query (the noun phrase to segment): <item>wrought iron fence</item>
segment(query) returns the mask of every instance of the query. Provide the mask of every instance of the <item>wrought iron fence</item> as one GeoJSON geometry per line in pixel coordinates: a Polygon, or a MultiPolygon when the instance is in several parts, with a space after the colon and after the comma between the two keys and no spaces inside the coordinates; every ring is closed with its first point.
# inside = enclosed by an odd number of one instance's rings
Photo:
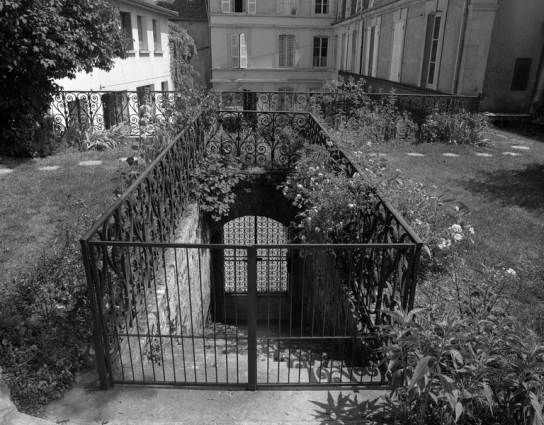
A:
{"type": "Polygon", "coordinates": [[[179,93],[173,92],[154,92],[147,89],[143,91],[123,91],[117,92],[95,91],[60,91],[53,97],[50,107],[50,114],[56,127],[64,131],[70,128],[100,130],[110,129],[116,125],[124,123],[130,126],[133,135],[140,135],[142,130],[152,131],[154,123],[166,123],[176,106],[176,99],[179,93]]]}
{"type": "MultiPolygon", "coordinates": [[[[248,152],[243,146],[243,135],[249,134],[254,138],[263,137],[266,141],[264,149],[258,144],[251,149],[266,152],[266,158],[284,158],[280,153],[292,149],[272,144],[279,129],[293,131],[296,136],[328,147],[332,155],[344,162],[350,175],[361,171],[344,151],[335,147],[321,124],[309,113],[269,113],[222,111],[211,121],[201,115],[173,140],[133,184],[81,239],[81,244],[95,327],[95,345],[101,383],[104,388],[125,380],[115,367],[133,356],[131,350],[154,364],[162,358],[161,338],[182,343],[185,337],[195,338],[177,320],[187,312],[169,301],[183,296],[163,282],[179,278],[177,268],[185,270],[183,280],[203,283],[202,265],[212,260],[209,251],[218,247],[206,244],[206,229],[202,230],[204,244],[171,243],[172,238],[190,202],[191,177],[200,158],[211,148],[231,155],[234,151],[246,159],[248,152]],[[195,253],[183,260],[177,258],[176,250],[184,248],[195,253]],[[160,321],[159,309],[169,312],[160,321]],[[189,267],[190,261],[199,266],[189,267]]],[[[374,207],[371,213],[359,213],[351,231],[355,238],[348,243],[363,244],[358,255],[347,246],[308,247],[309,252],[314,252],[303,261],[307,269],[315,266],[315,252],[326,253],[331,249],[336,250],[331,260],[339,271],[338,288],[350,302],[360,324],[361,338],[375,338],[375,326],[385,320],[385,311],[401,306],[409,309],[413,304],[419,260],[422,242],[395,210],[376,193],[368,193],[374,207]]],[[[173,381],[156,379],[154,368],[144,379],[130,378],[135,381],[152,383],[173,381]]],[[[210,322],[210,310],[205,308],[200,314],[201,327],[210,322]]],[[[211,274],[203,279],[207,293],[213,293],[214,285],[211,274]]],[[[254,390],[256,368],[253,364],[247,386],[254,390]]],[[[248,282],[256,281],[257,267],[248,269],[248,282]]],[[[276,169],[278,165],[272,161],[257,162],[269,169],[276,169]]],[[[191,293],[190,283],[185,293],[191,301],[198,291],[191,293]]],[[[242,247],[257,256],[256,245],[242,247]]],[[[247,339],[254,354],[256,336],[247,339]]],[[[301,245],[290,245],[287,249],[301,250],[301,245]]],[[[285,168],[292,163],[288,160],[279,163],[285,168]]],[[[193,381],[178,379],[175,383],[189,383],[193,381]]],[[[258,158],[250,150],[252,161],[258,158]]],[[[220,248],[238,249],[232,245],[220,248]]],[[[206,378],[203,383],[214,383],[206,378]]]]}

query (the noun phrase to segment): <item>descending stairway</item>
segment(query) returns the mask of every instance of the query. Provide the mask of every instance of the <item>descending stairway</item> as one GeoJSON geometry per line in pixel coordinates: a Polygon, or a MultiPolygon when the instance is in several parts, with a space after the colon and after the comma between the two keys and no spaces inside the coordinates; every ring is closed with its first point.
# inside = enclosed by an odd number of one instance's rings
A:
{"type": "MultiPolygon", "coordinates": [[[[122,381],[141,381],[159,383],[174,383],[195,385],[210,384],[248,384],[248,346],[247,327],[243,325],[236,326],[217,323],[208,324],[200,335],[188,336],[181,338],[163,338],[162,345],[157,338],[152,352],[142,350],[142,355],[136,357],[140,360],[131,364],[125,352],[114,372],[115,379],[122,381]]],[[[334,350],[325,346],[327,341],[304,338],[290,339],[289,330],[264,324],[257,327],[257,385],[324,384],[380,382],[379,372],[356,364],[355,360],[338,349],[334,350]]],[[[141,343],[142,347],[150,345],[141,343]]]]}

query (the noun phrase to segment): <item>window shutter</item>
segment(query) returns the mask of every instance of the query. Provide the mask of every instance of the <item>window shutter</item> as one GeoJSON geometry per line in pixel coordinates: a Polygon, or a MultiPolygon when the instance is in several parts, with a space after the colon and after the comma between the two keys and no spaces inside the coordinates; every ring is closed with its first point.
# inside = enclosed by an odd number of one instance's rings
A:
{"type": "Polygon", "coordinates": [[[248,67],[247,46],[246,39],[246,35],[244,34],[240,34],[239,37],[239,67],[242,68],[246,68],[248,67]]]}
{"type": "Polygon", "coordinates": [[[258,0],[247,0],[248,2],[248,13],[251,14],[256,14],[256,1],[258,0]]]}
{"type": "Polygon", "coordinates": [[[232,34],[231,37],[231,56],[232,64],[231,64],[233,68],[238,68],[240,64],[240,59],[239,54],[240,50],[239,41],[240,39],[239,34],[232,34]]]}
{"type": "Polygon", "coordinates": [[[231,10],[230,5],[230,0],[222,0],[222,13],[230,13],[231,10]]]}
{"type": "Polygon", "coordinates": [[[294,36],[288,36],[287,39],[287,66],[291,67],[295,64],[293,64],[294,60],[294,36]]]}

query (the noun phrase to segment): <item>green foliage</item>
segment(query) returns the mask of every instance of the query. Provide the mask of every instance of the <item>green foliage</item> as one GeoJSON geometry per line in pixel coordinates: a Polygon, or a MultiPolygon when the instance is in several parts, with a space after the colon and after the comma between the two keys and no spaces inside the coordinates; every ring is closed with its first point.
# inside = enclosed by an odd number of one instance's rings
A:
{"type": "Polygon", "coordinates": [[[474,316],[461,320],[446,317],[442,319],[433,316],[434,312],[417,309],[410,312],[404,311],[391,312],[392,324],[382,328],[392,337],[391,343],[381,350],[386,356],[384,362],[390,375],[391,390],[381,411],[374,416],[389,424],[398,419],[407,424],[450,424],[459,423],[542,424],[542,405],[544,394],[542,383],[544,375],[544,347],[538,343],[537,337],[508,320],[491,315],[482,317],[474,316]]]}
{"type": "Polygon", "coordinates": [[[333,129],[337,129],[358,132],[358,140],[364,143],[371,143],[395,139],[401,129],[403,136],[414,134],[415,126],[408,113],[401,112],[397,106],[397,99],[393,91],[390,96],[382,96],[373,99],[366,90],[364,81],[360,79],[356,81],[351,77],[347,79],[340,77],[336,80],[329,80],[323,85],[322,90],[342,94],[343,100],[337,104],[327,106],[327,95],[322,96],[322,102],[313,102],[317,109],[313,111],[322,117],[333,129]],[[331,116],[329,112],[330,109],[333,113],[331,116]]]}
{"type": "Polygon", "coordinates": [[[84,151],[89,150],[113,150],[127,143],[131,132],[130,126],[124,123],[120,123],[109,129],[100,130],[92,129],[82,130],[76,133],[76,141],[80,150],[84,151]]]}
{"type": "Polygon", "coordinates": [[[442,143],[460,145],[469,145],[480,146],[484,144],[483,139],[483,135],[488,129],[488,122],[486,116],[482,114],[474,114],[463,112],[457,114],[441,113],[436,111],[426,117],[421,129],[419,142],[442,143]]]}
{"type": "Polygon", "coordinates": [[[68,77],[73,79],[78,71],[92,72],[93,66],[106,70],[112,69],[114,56],[123,56],[126,43],[124,34],[121,28],[118,11],[108,0],[80,0],[76,2],[67,0],[12,0],[0,2],[0,88],[0,143],[2,151],[20,155],[32,155],[40,141],[34,141],[32,148],[23,149],[16,145],[29,142],[29,126],[44,125],[43,117],[47,110],[54,92],[58,89],[54,80],[68,77]]]}
{"type": "Polygon", "coordinates": [[[359,215],[368,208],[371,195],[369,191],[368,183],[357,174],[351,178],[345,173],[344,165],[334,160],[326,147],[315,145],[307,145],[299,153],[300,157],[283,185],[278,188],[292,201],[293,205],[302,210],[298,215],[299,223],[294,225],[298,228],[298,238],[304,242],[314,241],[319,242],[340,242],[348,239],[352,242],[355,236],[350,225],[356,222],[359,215]]]}
{"type": "Polygon", "coordinates": [[[193,178],[192,193],[198,201],[200,210],[210,215],[213,220],[218,221],[229,214],[230,209],[230,205],[234,203],[235,199],[234,187],[242,180],[248,177],[241,172],[242,163],[239,158],[223,153],[209,152],[198,162],[193,178]]]}
{"type": "Polygon", "coordinates": [[[9,386],[12,399],[18,408],[27,413],[37,414],[45,404],[60,397],[72,384],[76,375],[91,364],[90,351],[92,336],[92,320],[90,312],[85,275],[76,237],[91,224],[91,218],[80,211],[88,208],[80,200],[71,204],[80,218],[75,228],[64,227],[64,243],[54,244],[53,250],[45,254],[35,270],[29,271],[13,282],[6,282],[0,289],[0,365],[3,370],[3,377],[9,386]]]}

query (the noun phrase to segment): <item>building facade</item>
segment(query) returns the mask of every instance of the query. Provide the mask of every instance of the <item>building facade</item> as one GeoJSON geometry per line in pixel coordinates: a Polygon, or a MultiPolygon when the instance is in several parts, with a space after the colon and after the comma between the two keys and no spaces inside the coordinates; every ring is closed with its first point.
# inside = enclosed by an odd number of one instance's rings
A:
{"type": "Polygon", "coordinates": [[[337,48],[334,61],[336,69],[442,92],[464,95],[477,95],[482,92],[481,110],[495,112],[529,112],[532,104],[541,97],[543,88],[544,6],[540,0],[339,0],[334,27],[334,44],[337,48]]]}
{"type": "Polygon", "coordinates": [[[205,87],[210,88],[211,72],[211,55],[210,32],[208,21],[208,5],[207,1],[201,0],[163,0],[158,2],[158,5],[172,10],[178,13],[178,17],[174,18],[170,18],[170,20],[186,30],[193,39],[197,47],[197,56],[192,58],[191,64],[198,74],[198,83],[205,87]]]}
{"type": "Polygon", "coordinates": [[[65,91],[106,91],[110,92],[141,91],[148,89],[154,91],[166,91],[172,89],[172,83],[170,69],[170,53],[168,37],[168,18],[177,18],[177,13],[149,2],[141,0],[112,0],[119,10],[122,25],[132,42],[126,59],[115,59],[115,65],[111,71],[106,71],[95,69],[90,73],[80,72],[74,80],[66,78],[56,81],[65,91]]]}
{"type": "Polygon", "coordinates": [[[242,90],[257,91],[307,91],[319,89],[325,80],[335,77],[336,73],[333,68],[332,24],[335,20],[335,0],[209,0],[209,17],[212,51],[211,84],[213,89],[224,91],[242,90]]]}

